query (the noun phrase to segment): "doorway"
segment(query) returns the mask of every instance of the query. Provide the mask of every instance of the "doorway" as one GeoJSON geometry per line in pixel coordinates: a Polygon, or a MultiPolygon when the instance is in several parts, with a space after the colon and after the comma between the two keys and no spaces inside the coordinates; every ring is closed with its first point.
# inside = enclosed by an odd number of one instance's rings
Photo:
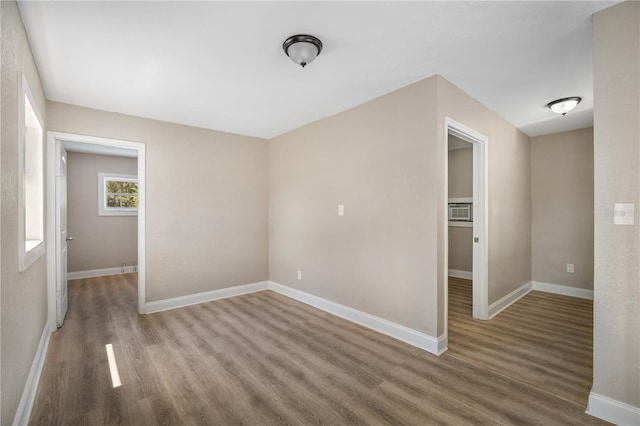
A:
{"type": "Polygon", "coordinates": [[[452,318],[460,316],[472,318],[472,282],[473,260],[473,149],[473,144],[449,134],[448,139],[448,245],[448,277],[449,313],[452,318]]]}
{"type": "Polygon", "coordinates": [[[66,200],[67,184],[66,179],[67,151],[130,157],[137,157],[138,201],[137,230],[138,313],[144,313],[145,297],[145,208],[146,204],[145,147],[144,143],[111,139],[55,132],[47,132],[47,141],[47,244],[48,306],[48,322],[52,332],[62,325],[65,316],[67,295],[66,244],[71,238],[66,231],[66,200]]]}
{"type": "Polygon", "coordinates": [[[448,316],[449,268],[449,147],[450,139],[464,144],[469,143],[471,148],[472,180],[472,193],[470,197],[459,197],[460,205],[456,215],[463,218],[472,231],[468,236],[472,238],[471,245],[471,275],[466,277],[472,278],[472,315],[474,319],[489,320],[488,309],[488,198],[487,137],[446,116],[444,130],[444,151],[445,179],[444,198],[443,202],[445,207],[444,218],[444,240],[445,244],[444,255],[445,263],[444,267],[445,323],[445,331],[448,335],[448,316]]]}

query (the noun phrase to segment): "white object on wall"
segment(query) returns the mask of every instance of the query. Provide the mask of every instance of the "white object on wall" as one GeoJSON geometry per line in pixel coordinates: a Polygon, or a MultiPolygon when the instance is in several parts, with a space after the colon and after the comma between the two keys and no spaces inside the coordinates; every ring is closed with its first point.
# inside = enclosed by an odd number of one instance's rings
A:
{"type": "Polygon", "coordinates": [[[614,207],[613,214],[614,225],[634,225],[634,217],[635,203],[614,203],[614,207]]]}

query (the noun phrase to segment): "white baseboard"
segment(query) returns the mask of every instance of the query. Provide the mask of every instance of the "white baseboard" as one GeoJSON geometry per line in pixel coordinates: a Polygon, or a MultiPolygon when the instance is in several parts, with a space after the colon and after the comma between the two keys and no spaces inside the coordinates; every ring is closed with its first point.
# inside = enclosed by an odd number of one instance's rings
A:
{"type": "Polygon", "coordinates": [[[444,353],[444,352],[448,350],[448,335],[446,334],[441,335],[443,336],[438,337],[437,342],[437,348],[438,352],[435,354],[440,355],[444,353]]]}
{"type": "Polygon", "coordinates": [[[532,291],[532,281],[524,284],[515,290],[493,303],[489,307],[489,319],[491,319],[508,307],[527,294],[532,291]]]}
{"type": "Polygon", "coordinates": [[[588,414],[618,425],[640,425],[640,408],[591,392],[589,396],[588,404],[586,412],[588,414]]]}
{"type": "Polygon", "coordinates": [[[13,426],[17,426],[28,425],[33,406],[40,378],[44,364],[51,333],[51,328],[49,324],[45,324],[43,332],[27,378],[21,398],[13,421],[13,426]]]}
{"type": "Polygon", "coordinates": [[[145,303],[144,308],[144,313],[153,313],[241,295],[269,289],[283,295],[320,309],[337,316],[397,339],[414,346],[435,354],[439,355],[446,351],[448,342],[446,335],[436,338],[401,325],[310,294],[299,290],[270,281],[264,281],[200,293],[145,303]]]}
{"type": "Polygon", "coordinates": [[[449,269],[448,272],[448,276],[451,277],[465,279],[472,280],[473,276],[472,272],[470,271],[459,270],[453,269],[449,269]]]}
{"type": "Polygon", "coordinates": [[[533,290],[540,291],[562,295],[580,298],[593,300],[594,296],[593,290],[584,289],[561,285],[542,282],[533,281],[533,290]]]}
{"type": "Polygon", "coordinates": [[[117,267],[101,269],[71,272],[68,272],[67,276],[68,280],[72,280],[105,276],[116,275],[124,273],[130,273],[137,272],[137,265],[133,266],[117,267]]]}
{"type": "Polygon", "coordinates": [[[151,313],[179,308],[201,303],[227,298],[260,291],[267,290],[269,282],[263,281],[216,290],[199,293],[167,299],[145,303],[144,308],[144,313],[151,313]]]}
{"type": "Polygon", "coordinates": [[[268,286],[269,290],[273,291],[355,323],[389,336],[437,355],[439,355],[447,350],[447,339],[444,335],[439,338],[434,337],[407,327],[334,302],[319,297],[299,290],[270,281],[268,286]]]}

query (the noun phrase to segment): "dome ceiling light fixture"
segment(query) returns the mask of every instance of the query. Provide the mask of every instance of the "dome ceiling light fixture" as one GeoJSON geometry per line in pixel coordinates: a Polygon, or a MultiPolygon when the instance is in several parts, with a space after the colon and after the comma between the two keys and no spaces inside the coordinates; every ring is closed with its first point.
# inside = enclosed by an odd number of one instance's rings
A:
{"type": "Polygon", "coordinates": [[[283,44],[283,50],[294,62],[304,67],[315,59],[319,55],[322,50],[323,46],[322,42],[316,37],[309,35],[298,34],[290,37],[285,40],[283,44]]]}
{"type": "Polygon", "coordinates": [[[581,102],[582,98],[580,97],[569,97],[555,100],[547,104],[547,107],[551,109],[555,113],[565,115],[575,109],[577,105],[581,102]]]}

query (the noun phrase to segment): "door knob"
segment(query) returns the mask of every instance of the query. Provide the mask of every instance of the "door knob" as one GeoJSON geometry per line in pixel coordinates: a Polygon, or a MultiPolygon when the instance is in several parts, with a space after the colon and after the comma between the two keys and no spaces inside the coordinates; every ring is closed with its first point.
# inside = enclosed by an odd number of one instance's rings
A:
{"type": "Polygon", "coordinates": [[[66,239],[67,243],[69,241],[73,241],[73,237],[67,237],[66,239]]]}

